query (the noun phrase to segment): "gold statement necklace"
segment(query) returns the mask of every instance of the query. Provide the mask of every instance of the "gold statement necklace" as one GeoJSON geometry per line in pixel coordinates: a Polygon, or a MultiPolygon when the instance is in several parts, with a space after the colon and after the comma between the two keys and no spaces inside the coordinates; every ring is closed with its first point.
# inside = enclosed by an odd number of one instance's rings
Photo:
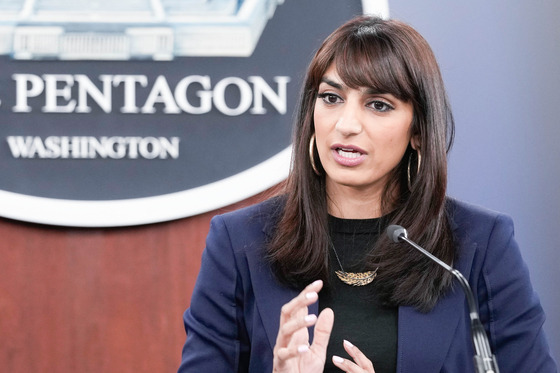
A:
{"type": "Polygon", "coordinates": [[[340,270],[336,270],[335,273],[340,280],[345,283],[352,286],[362,286],[366,285],[370,283],[377,277],[378,266],[375,270],[371,271],[357,273],[349,272],[344,271],[343,267],[337,253],[333,243],[330,241],[330,245],[332,248],[338,263],[340,267],[340,270]]]}

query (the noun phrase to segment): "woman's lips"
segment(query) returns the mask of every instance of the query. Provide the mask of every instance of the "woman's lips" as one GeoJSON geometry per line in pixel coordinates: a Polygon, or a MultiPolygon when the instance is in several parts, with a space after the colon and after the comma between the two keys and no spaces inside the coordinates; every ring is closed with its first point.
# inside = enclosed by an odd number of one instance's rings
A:
{"type": "Polygon", "coordinates": [[[331,147],[334,160],[339,164],[343,166],[350,167],[356,166],[362,163],[365,159],[366,152],[359,148],[354,146],[335,145],[331,147]]]}

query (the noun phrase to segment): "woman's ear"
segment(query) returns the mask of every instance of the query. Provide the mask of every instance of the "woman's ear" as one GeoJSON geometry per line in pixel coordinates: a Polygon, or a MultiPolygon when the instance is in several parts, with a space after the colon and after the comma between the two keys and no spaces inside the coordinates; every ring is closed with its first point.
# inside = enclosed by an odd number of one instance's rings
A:
{"type": "Polygon", "coordinates": [[[415,135],[411,137],[411,146],[414,150],[418,152],[421,148],[420,144],[419,135],[415,135]]]}

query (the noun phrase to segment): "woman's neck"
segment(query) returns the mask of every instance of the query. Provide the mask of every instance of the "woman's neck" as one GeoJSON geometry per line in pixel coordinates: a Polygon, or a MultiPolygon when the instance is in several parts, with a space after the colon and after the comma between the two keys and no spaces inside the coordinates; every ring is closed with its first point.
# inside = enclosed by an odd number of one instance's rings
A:
{"type": "Polygon", "coordinates": [[[381,201],[381,191],[373,194],[370,190],[364,191],[350,187],[340,186],[331,186],[327,185],[327,201],[328,211],[331,215],[339,218],[352,219],[364,219],[377,218],[382,216],[381,201]]]}

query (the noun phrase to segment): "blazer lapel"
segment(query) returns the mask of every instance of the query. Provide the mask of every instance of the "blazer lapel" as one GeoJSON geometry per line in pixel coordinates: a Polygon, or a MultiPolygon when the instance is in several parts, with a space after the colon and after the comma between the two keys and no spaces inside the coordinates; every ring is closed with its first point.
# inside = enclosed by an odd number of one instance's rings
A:
{"type": "Polygon", "coordinates": [[[421,371],[425,373],[440,372],[445,357],[460,320],[464,319],[466,311],[465,300],[461,290],[457,288],[444,299],[428,314],[423,314],[410,307],[399,307],[397,373],[411,373],[421,371]]]}
{"type": "MultiPolygon", "coordinates": [[[[440,372],[457,328],[464,324],[464,320],[468,313],[468,308],[465,295],[459,285],[455,284],[445,297],[440,300],[430,313],[421,313],[410,307],[399,307],[397,373],[412,373],[416,372],[431,373],[440,372]]],[[[457,237],[458,257],[454,266],[468,279],[471,269],[477,244],[472,242],[466,237],[457,237]]],[[[451,221],[453,230],[457,228],[455,222],[451,221]]]]}
{"type": "MultiPolygon", "coordinates": [[[[274,275],[270,266],[262,252],[264,245],[255,245],[251,251],[247,251],[247,260],[250,268],[251,280],[255,298],[255,302],[263,324],[271,349],[275,347],[279,326],[281,307],[299,294],[299,290],[290,288],[278,282],[274,275]]],[[[269,219],[265,224],[263,231],[265,237],[270,237],[276,219],[269,219]]],[[[309,313],[318,314],[318,304],[316,303],[309,307],[309,313]]],[[[312,327],[309,332],[311,342],[313,337],[312,327]]]]}
{"type": "Polygon", "coordinates": [[[251,272],[251,281],[257,307],[260,316],[272,350],[276,342],[276,337],[278,332],[280,317],[280,311],[282,306],[298,294],[298,292],[281,285],[277,281],[271,271],[267,263],[263,263],[262,259],[257,255],[252,255],[247,257],[251,272]]]}

